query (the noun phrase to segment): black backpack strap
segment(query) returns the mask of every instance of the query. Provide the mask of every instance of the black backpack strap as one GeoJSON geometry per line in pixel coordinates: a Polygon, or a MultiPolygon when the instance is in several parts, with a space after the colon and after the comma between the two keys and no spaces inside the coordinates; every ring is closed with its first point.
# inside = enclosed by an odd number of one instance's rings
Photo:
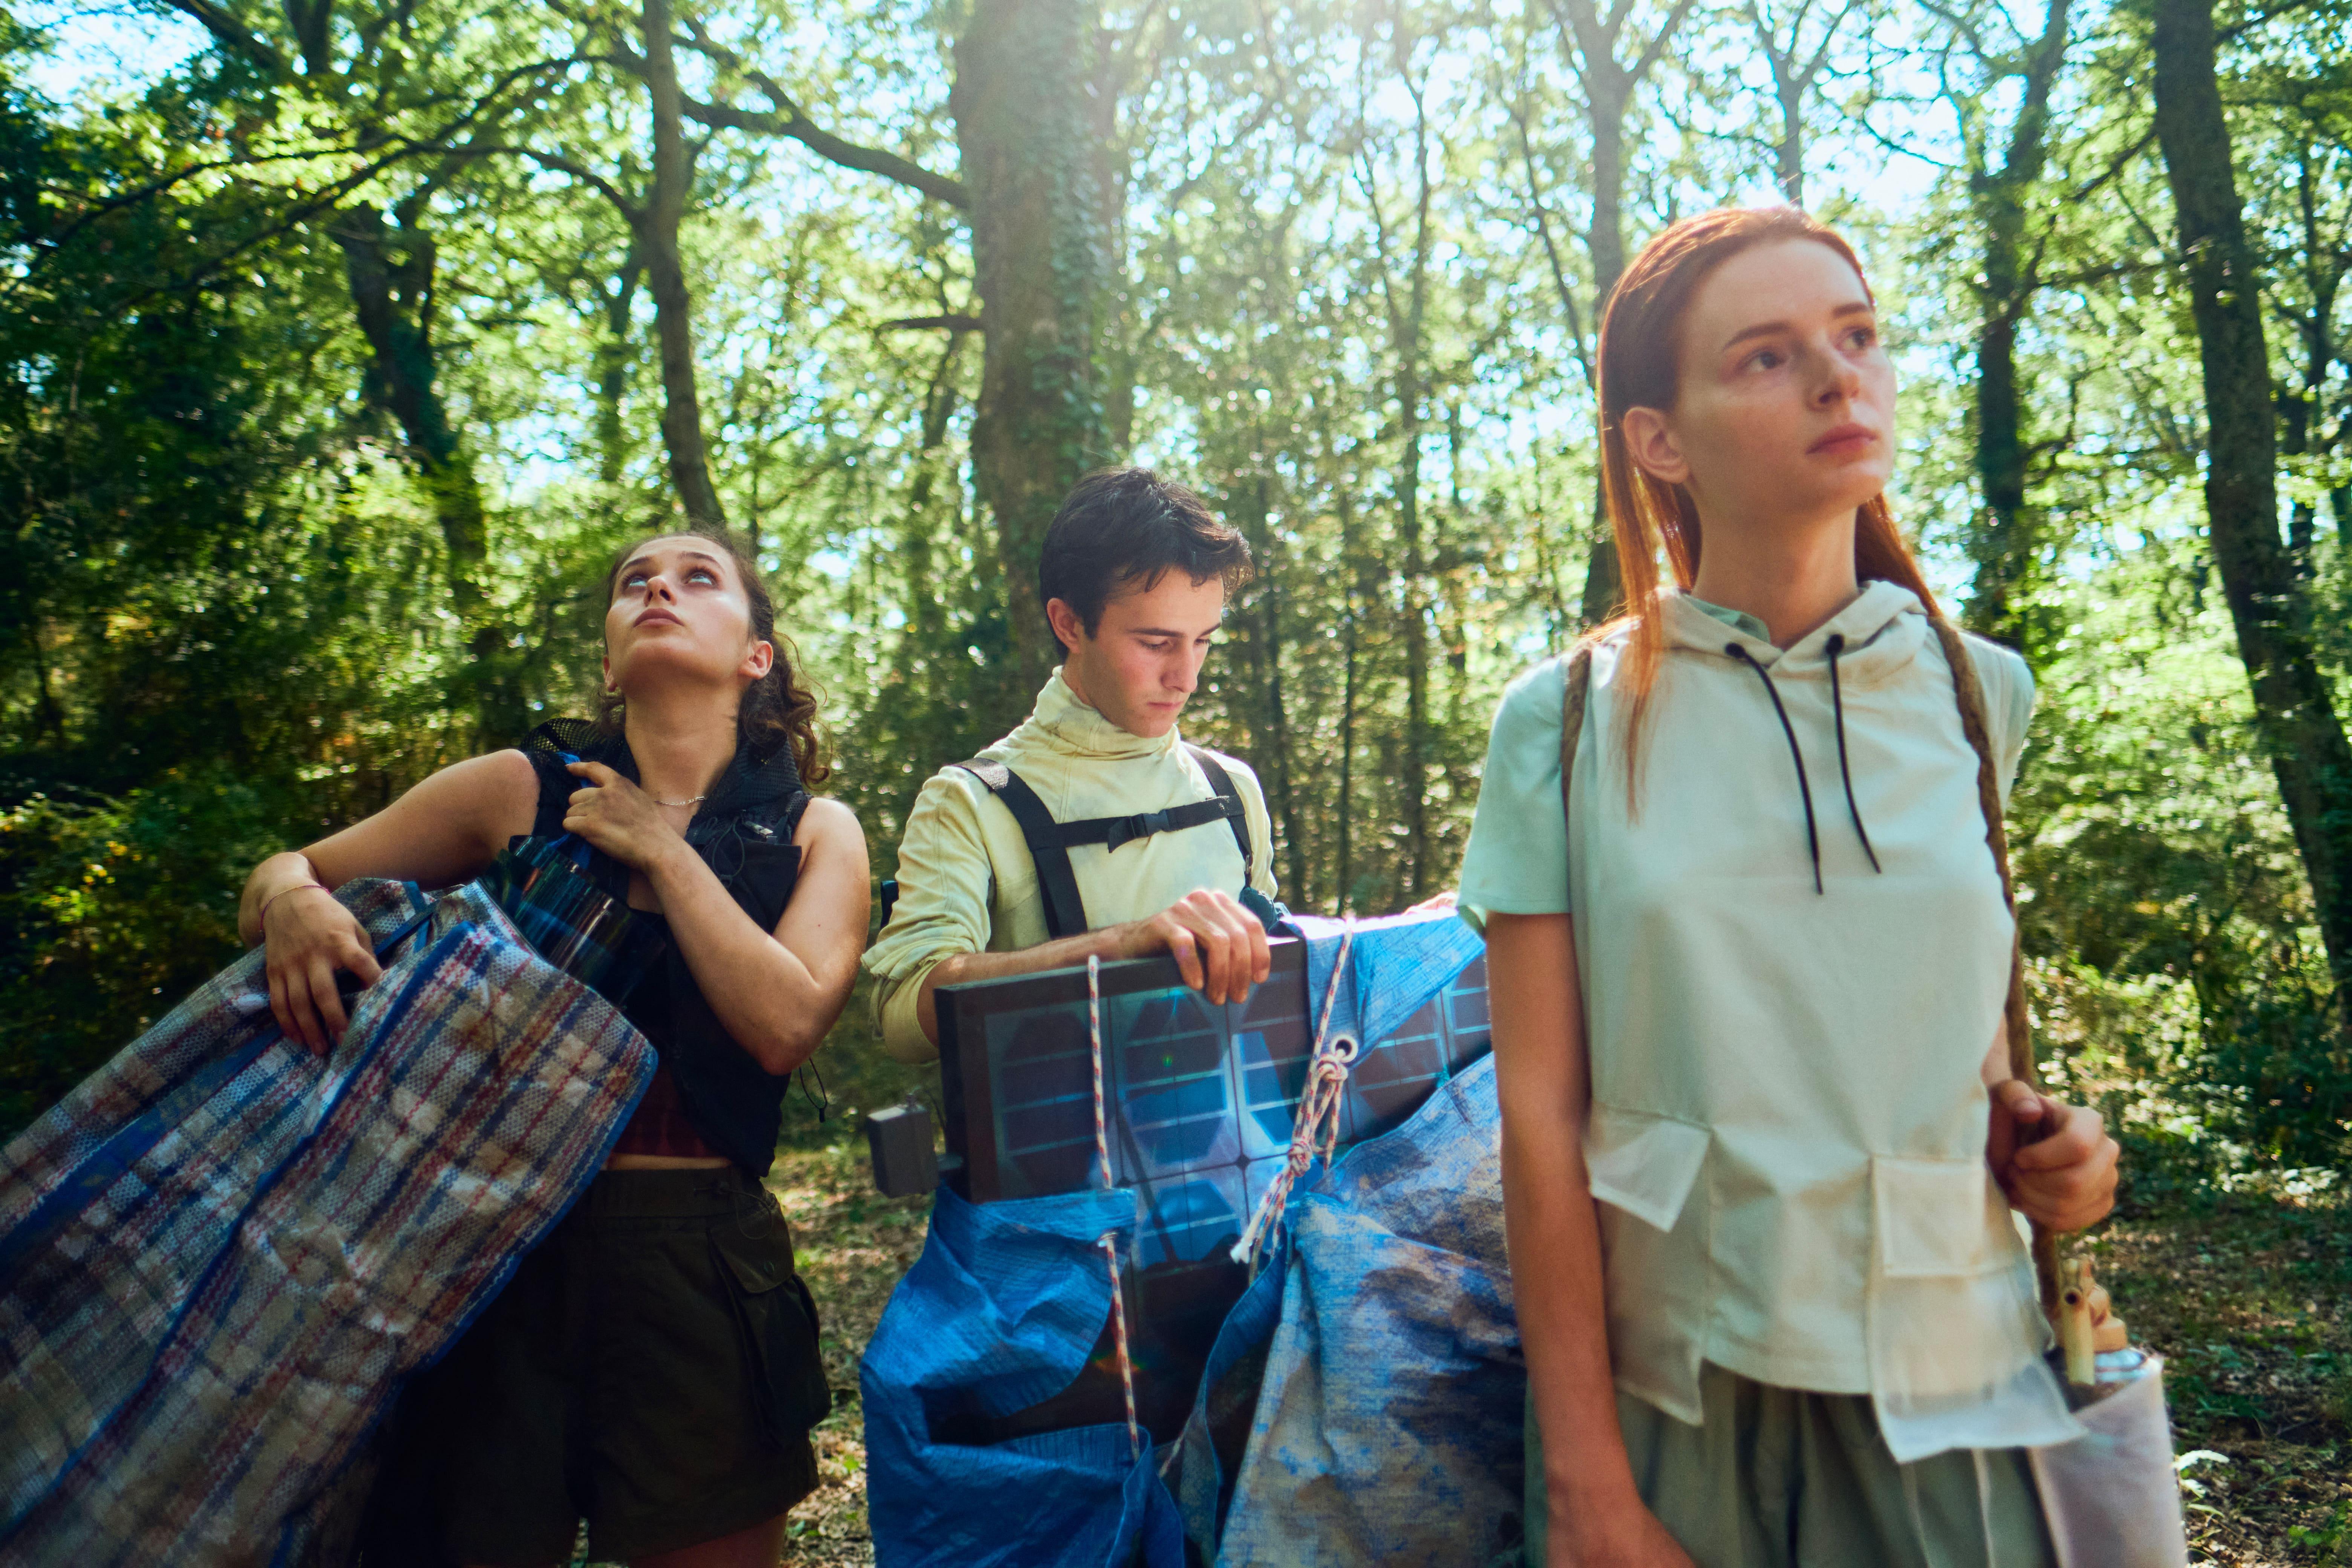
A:
{"type": "Polygon", "coordinates": [[[1087,819],[1059,824],[1056,830],[1065,847],[1101,843],[1113,853],[1125,844],[1166,832],[1181,831],[1220,821],[1238,822],[1242,815],[1238,798],[1219,797],[1126,816],[1087,819]]]}
{"type": "Polygon", "coordinates": [[[1228,772],[1213,753],[1200,747],[1187,743],[1186,748],[1202,770],[1220,800],[1230,803],[1232,808],[1228,818],[1244,862],[1243,886],[1249,887],[1255,870],[1254,851],[1242,800],[1228,772]]]}
{"type": "Polygon", "coordinates": [[[1062,825],[1056,824],[1034,791],[1005,764],[982,758],[954,763],[978,779],[1010,809],[1030,850],[1040,883],[1049,936],[1055,939],[1090,930],[1072,868],[1062,825]]]}
{"type": "Polygon", "coordinates": [[[976,777],[1012,811],[1033,857],[1045,900],[1049,935],[1057,938],[1090,930],[1067,851],[1076,846],[1101,844],[1112,854],[1127,843],[1165,832],[1181,831],[1223,820],[1229,823],[1244,861],[1243,885],[1247,888],[1255,859],[1244,805],[1227,771],[1208,752],[1187,746],[1216,792],[1213,798],[1146,813],[1057,823],[1031,787],[1003,763],[980,758],[954,764],[976,777]]]}

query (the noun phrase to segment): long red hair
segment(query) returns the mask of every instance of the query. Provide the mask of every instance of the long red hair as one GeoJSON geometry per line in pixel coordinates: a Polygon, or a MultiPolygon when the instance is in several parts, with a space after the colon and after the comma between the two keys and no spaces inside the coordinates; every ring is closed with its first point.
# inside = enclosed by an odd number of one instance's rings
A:
{"type": "MultiPolygon", "coordinates": [[[[1672,410],[1677,401],[1682,321],[1704,281],[1723,263],[1754,246],[1789,239],[1810,240],[1831,247],[1851,266],[1870,293],[1856,253],[1840,235],[1794,206],[1785,206],[1719,209],[1675,221],[1643,247],[1616,284],[1604,310],[1599,343],[1599,390],[1603,501],[1612,527],[1622,583],[1615,618],[1588,636],[1587,642],[1629,633],[1617,680],[1633,699],[1622,705],[1620,740],[1626,757],[1629,804],[1637,791],[1643,721],[1665,646],[1663,629],[1653,614],[1662,553],[1678,586],[1687,591],[1696,580],[1703,545],[1702,521],[1688,489],[1654,478],[1633,461],[1621,424],[1630,407],[1672,410]]],[[[1858,579],[1892,581],[1914,593],[1931,616],[1940,613],[1882,492],[1857,509],[1853,561],[1858,579]]]]}

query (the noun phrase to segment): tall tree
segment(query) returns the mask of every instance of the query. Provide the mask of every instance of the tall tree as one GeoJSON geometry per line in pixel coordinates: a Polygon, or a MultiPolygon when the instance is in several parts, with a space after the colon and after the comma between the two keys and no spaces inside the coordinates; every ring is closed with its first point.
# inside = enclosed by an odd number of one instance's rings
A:
{"type": "Polygon", "coordinates": [[[1406,705],[1399,780],[1407,891],[1418,898],[1432,873],[1429,787],[1432,751],[1429,652],[1429,554],[1423,502],[1423,446],[1431,378],[1428,334],[1432,258],[1438,235],[1432,222],[1438,182],[1433,168],[1426,68],[1413,59],[1420,41],[1399,19],[1392,36],[1395,78],[1412,104],[1411,178],[1405,195],[1411,216],[1393,220],[1384,212],[1375,163],[1368,150],[1359,156],[1359,180],[1372,223],[1378,287],[1385,315],[1395,412],[1394,498],[1400,549],[1393,565],[1406,678],[1406,705]]]}
{"type": "Polygon", "coordinates": [[[698,391],[690,299],[680,247],[680,231],[693,179],[693,158],[685,138],[683,101],[673,44],[674,25],[668,0],[643,0],[638,20],[644,50],[638,67],[649,100],[652,135],[650,181],[643,203],[625,207],[646,262],[647,287],[655,303],[659,363],[666,395],[661,427],[672,478],[690,525],[723,531],[727,519],[711,477],[698,391]]]}
{"type": "Polygon", "coordinates": [[[1809,101],[1845,25],[1862,0],[1847,0],[1821,24],[1818,35],[1808,40],[1807,28],[1821,0],[1801,0],[1786,18],[1787,40],[1781,38],[1782,18],[1759,0],[1748,0],[1746,16],[1759,50],[1770,68],[1777,123],[1774,136],[1775,182],[1789,204],[1804,205],[1804,173],[1809,101]]]}
{"type": "Polygon", "coordinates": [[[2263,285],[2237,186],[2231,131],[2221,90],[2212,0],[2150,0],[2155,85],[2155,127],[2168,172],[2199,349],[2208,432],[2204,489],[2210,550],[2221,576],[2269,759],[2312,889],[2315,911],[2336,987],[2339,1025],[2352,1031],[2352,751],[2314,648],[2309,604],[2281,537],[2276,476],[2277,445],[2270,360],[2263,318],[2263,285]]]}
{"type": "MultiPolygon", "coordinates": [[[[984,353],[971,445],[973,487],[992,517],[1016,662],[1025,689],[1034,691],[1057,659],[1035,584],[1044,535],[1061,498],[1082,474],[1116,456],[1118,421],[1101,356],[1118,276],[1119,220],[1126,196],[1126,155],[1117,123],[1118,99],[1139,60],[1137,38],[1108,33],[1095,0],[979,0],[954,46],[949,108],[955,121],[962,176],[950,180],[898,157],[817,133],[778,86],[698,31],[693,45],[758,88],[777,107],[767,116],[688,102],[689,116],[794,136],[834,163],[885,175],[967,213],[984,353]]],[[[947,312],[924,323],[954,331],[970,327],[969,316],[947,312]]]]}
{"type": "MultiPolygon", "coordinates": [[[[1548,0],[1582,92],[1591,143],[1590,216],[1585,237],[1591,268],[1591,319],[1597,326],[1627,261],[1623,213],[1626,175],[1626,128],[1638,88],[1664,56],[1691,12],[1696,0],[1674,0],[1646,38],[1632,26],[1637,0],[1621,0],[1605,11],[1601,0],[1548,0]]],[[[1598,525],[1602,513],[1596,480],[1594,541],[1583,594],[1582,613],[1589,624],[1612,615],[1623,594],[1613,542],[1598,525]]]]}
{"type": "MultiPolygon", "coordinates": [[[[2272,308],[2294,338],[2290,374],[2280,376],[2281,455],[2307,472],[2325,468],[2344,445],[2352,414],[2336,377],[2348,354],[2339,318],[2347,274],[2352,271],[2352,192],[2346,187],[2352,167],[2344,65],[2315,80],[2294,76],[2275,83],[2277,133],[2292,184],[2284,195],[2290,212],[2286,222],[2278,226],[2290,243],[2271,296],[2272,308]]],[[[2312,574],[2318,508],[2308,499],[2291,502],[2288,539],[2298,575],[2312,574]]],[[[2338,473],[2328,485],[2331,514],[2341,538],[2352,521],[2352,486],[2338,473]]]]}
{"type": "Polygon", "coordinates": [[[897,181],[952,203],[962,199],[960,186],[887,151],[856,145],[821,129],[781,85],[713,35],[700,16],[667,0],[640,0],[636,9],[580,14],[584,52],[608,57],[644,87],[648,110],[650,158],[642,189],[633,189],[634,150],[624,153],[614,174],[601,172],[583,155],[547,135],[513,150],[602,194],[627,222],[653,304],[664,401],[660,427],[673,485],[691,526],[725,529],[726,512],[713,477],[701,409],[693,308],[682,242],[683,223],[692,205],[697,164],[710,134],[724,130],[797,142],[830,163],[897,181]],[[677,57],[681,47],[699,56],[713,68],[716,91],[708,102],[683,90],[677,57]],[[766,109],[743,106],[735,96],[746,87],[768,100],[766,109]],[[706,136],[689,141],[685,128],[689,121],[706,129],[706,136]]]}
{"type": "Polygon", "coordinates": [[[283,223],[307,223],[334,244],[343,259],[354,321],[372,352],[363,390],[371,405],[392,419],[420,490],[439,523],[450,605],[469,628],[473,661],[456,682],[482,734],[511,733],[524,710],[499,660],[508,635],[483,584],[488,548],[488,515],[471,442],[448,405],[436,331],[442,291],[431,216],[481,146],[526,115],[542,92],[579,60],[537,54],[530,38],[506,37],[499,4],[446,14],[425,35],[411,6],[362,0],[339,8],[333,0],[272,7],[201,0],[166,0],[174,9],[205,27],[224,53],[240,63],[247,91],[271,105],[265,120],[323,131],[325,145],[311,140],[312,153],[335,154],[315,184],[297,179],[279,195],[283,223]],[[490,37],[488,48],[458,43],[471,36],[490,37]]]}
{"type": "Polygon", "coordinates": [[[1014,646],[1027,688],[1036,689],[1055,659],[1035,578],[1044,536],[1060,500],[1078,477],[1112,456],[1106,395],[1097,353],[1113,279],[1117,208],[1124,196],[1124,173],[1108,154],[1117,147],[1115,91],[1109,91],[1098,12],[1087,0],[978,0],[954,50],[956,79],[950,97],[971,204],[972,254],[986,349],[971,442],[974,486],[994,518],[1014,646]]]}
{"type": "Polygon", "coordinates": [[[2047,0],[2038,34],[2011,32],[2006,10],[1938,13],[1950,30],[1939,79],[1952,84],[1946,95],[1958,119],[1967,162],[1969,205],[1979,246],[1973,455],[1983,508],[1971,551],[1977,562],[1967,616],[1975,629],[2012,641],[2034,657],[2034,641],[2022,621],[2022,595],[2042,545],[2041,510],[2031,502],[2030,485],[2036,447],[2028,432],[2029,404],[2020,380],[2018,339],[2041,287],[2049,234],[2029,232],[2049,156],[2051,103],[2067,57],[2071,0],[2047,0]],[[2013,96],[2015,105],[2003,130],[1999,103],[2013,96]]]}

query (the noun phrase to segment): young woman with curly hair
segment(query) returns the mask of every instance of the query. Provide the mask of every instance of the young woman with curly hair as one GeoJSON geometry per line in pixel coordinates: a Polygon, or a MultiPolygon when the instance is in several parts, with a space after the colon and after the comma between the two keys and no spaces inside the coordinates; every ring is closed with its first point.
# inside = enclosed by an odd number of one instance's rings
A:
{"type": "Polygon", "coordinates": [[[786,1513],[817,1481],[808,1430],[829,1405],[813,1302],[794,1272],[790,1234],[761,1179],[771,1164],[790,1074],[814,1051],[848,998],[867,920],[868,865],[860,826],[846,806],[806,793],[824,777],[809,698],[751,563],[713,534],[649,537],[619,554],[606,581],[603,713],[541,726],[522,744],[443,768],[380,813],[302,850],[265,859],[247,881],[240,917],[247,940],[267,941],[270,1004],[286,1033],[319,1050],[347,1024],[335,974],[378,978],[363,929],[326,890],[363,876],[448,886],[479,876],[513,839],[573,837],[590,847],[589,875],[666,935],[666,954],[626,994],[610,997],[656,1047],[661,1064],[603,1172],[446,1358],[408,1389],[395,1419],[368,1543],[369,1560],[529,1565],[568,1561],[583,1518],[595,1556],[679,1568],[775,1563],[786,1513]]]}

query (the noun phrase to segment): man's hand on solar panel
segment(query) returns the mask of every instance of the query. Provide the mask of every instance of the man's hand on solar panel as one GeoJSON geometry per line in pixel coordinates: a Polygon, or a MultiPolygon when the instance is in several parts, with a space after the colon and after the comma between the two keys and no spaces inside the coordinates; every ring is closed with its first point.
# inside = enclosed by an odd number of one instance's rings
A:
{"type": "Polygon", "coordinates": [[[1190,894],[1160,914],[1118,927],[1116,957],[1133,958],[1166,952],[1175,959],[1184,980],[1213,1004],[1244,1001],[1255,984],[1265,983],[1270,972],[1270,952],[1265,925],[1233,896],[1218,889],[1202,889],[1190,894]]]}

